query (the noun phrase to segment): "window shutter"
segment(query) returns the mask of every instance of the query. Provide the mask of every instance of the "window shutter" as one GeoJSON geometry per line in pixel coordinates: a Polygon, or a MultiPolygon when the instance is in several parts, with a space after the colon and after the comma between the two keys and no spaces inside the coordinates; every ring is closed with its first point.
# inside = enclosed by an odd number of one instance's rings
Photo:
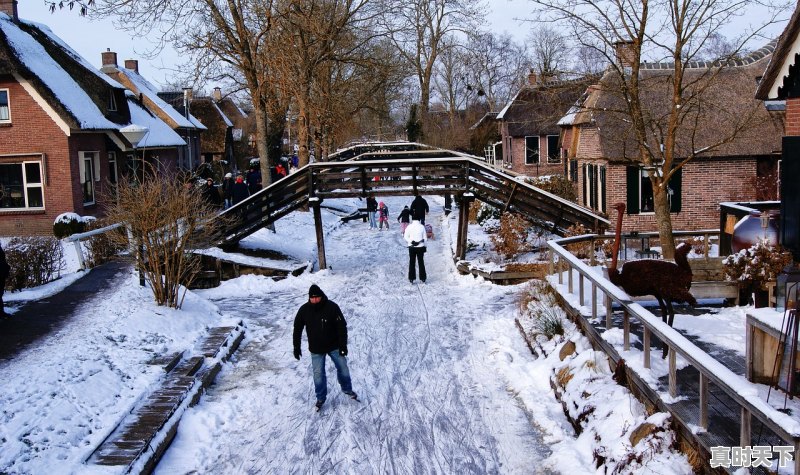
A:
{"type": "Polygon", "coordinates": [[[85,171],[84,154],[83,152],[79,152],[78,156],[79,166],[79,179],[81,184],[85,184],[85,171]]]}
{"type": "Polygon", "coordinates": [[[681,198],[682,178],[682,168],[678,168],[668,182],[668,187],[673,190],[671,201],[670,212],[680,212],[682,202],[681,198]]]}
{"type": "Polygon", "coordinates": [[[626,169],[627,191],[626,189],[627,207],[628,214],[639,214],[639,189],[640,171],[639,167],[628,166],[626,169]]]}
{"type": "Polygon", "coordinates": [[[599,171],[599,176],[600,198],[600,203],[598,209],[601,212],[605,213],[607,208],[606,203],[607,198],[606,193],[606,166],[600,166],[599,171]]]}

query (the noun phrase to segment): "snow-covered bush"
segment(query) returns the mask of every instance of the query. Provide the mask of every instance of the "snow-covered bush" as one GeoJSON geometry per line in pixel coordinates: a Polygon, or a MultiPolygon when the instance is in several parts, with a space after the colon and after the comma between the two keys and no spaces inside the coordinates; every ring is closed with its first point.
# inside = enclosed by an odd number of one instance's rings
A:
{"type": "Polygon", "coordinates": [[[60,272],[64,268],[63,249],[59,240],[52,237],[18,237],[11,240],[5,248],[6,257],[10,268],[10,273],[6,283],[6,288],[10,290],[18,290],[26,288],[39,286],[52,281],[60,277],[60,272]]]}
{"type": "Polygon", "coordinates": [[[767,282],[775,280],[784,267],[792,262],[792,255],[778,246],[774,246],[765,240],[760,240],[749,248],[740,251],[725,258],[723,264],[726,280],[738,282],[741,289],[758,290],[765,290],[767,282]]]}
{"type": "Polygon", "coordinates": [[[570,201],[577,202],[577,195],[574,183],[569,180],[565,175],[548,175],[544,176],[527,178],[526,181],[530,184],[536,187],[560,197],[570,201]]]}
{"type": "Polygon", "coordinates": [[[53,233],[56,238],[61,239],[70,235],[83,232],[86,230],[87,222],[95,219],[92,217],[83,217],[73,212],[61,213],[54,221],[53,228],[53,233]]]}
{"type": "Polygon", "coordinates": [[[503,214],[500,220],[500,227],[496,234],[493,234],[490,239],[494,245],[495,251],[506,259],[511,259],[525,250],[528,234],[529,222],[519,215],[508,212],[503,214]]]}

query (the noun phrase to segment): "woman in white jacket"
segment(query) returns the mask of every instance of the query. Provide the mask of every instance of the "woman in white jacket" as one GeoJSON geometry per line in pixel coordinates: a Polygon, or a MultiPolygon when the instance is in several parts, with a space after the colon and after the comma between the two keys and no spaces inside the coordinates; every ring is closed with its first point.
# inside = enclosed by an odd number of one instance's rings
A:
{"type": "Polygon", "coordinates": [[[404,239],[408,244],[409,256],[408,279],[413,284],[416,278],[415,259],[419,264],[419,278],[424,283],[427,277],[424,262],[424,254],[426,251],[426,233],[425,228],[415,216],[404,232],[404,239]]]}

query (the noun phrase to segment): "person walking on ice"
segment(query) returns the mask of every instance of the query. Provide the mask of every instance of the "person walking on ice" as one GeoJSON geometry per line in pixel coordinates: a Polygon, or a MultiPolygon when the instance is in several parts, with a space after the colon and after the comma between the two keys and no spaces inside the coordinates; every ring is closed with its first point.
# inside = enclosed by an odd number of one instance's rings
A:
{"type": "Polygon", "coordinates": [[[352,390],[352,384],[346,357],[348,353],[347,344],[347,324],[339,306],[328,298],[317,284],[312,284],[308,291],[309,300],[301,306],[296,315],[294,322],[293,342],[295,359],[300,360],[301,354],[301,336],[305,327],[308,341],[308,349],[311,354],[316,400],[315,408],[318,412],[325,402],[327,395],[327,381],[325,367],[326,356],[331,358],[337,371],[337,378],[343,393],[357,401],[359,396],[352,390]]]}
{"type": "Polygon", "coordinates": [[[397,218],[397,221],[401,223],[401,234],[404,235],[406,229],[410,222],[411,218],[411,212],[408,206],[406,204],[400,214],[397,218]]]}
{"type": "Polygon", "coordinates": [[[412,285],[415,281],[416,277],[415,261],[419,263],[419,278],[424,284],[427,278],[424,260],[424,254],[426,251],[426,233],[425,228],[420,222],[418,216],[414,214],[411,222],[406,229],[404,233],[404,238],[408,245],[409,255],[408,278],[412,285]]]}

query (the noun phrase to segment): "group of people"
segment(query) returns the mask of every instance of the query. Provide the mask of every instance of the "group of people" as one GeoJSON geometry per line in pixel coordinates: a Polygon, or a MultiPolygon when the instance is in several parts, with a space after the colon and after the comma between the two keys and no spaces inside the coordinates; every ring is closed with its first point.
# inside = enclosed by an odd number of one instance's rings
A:
{"type": "Polygon", "coordinates": [[[262,180],[261,173],[257,166],[252,166],[245,175],[239,172],[234,180],[232,173],[226,173],[223,179],[221,187],[222,196],[212,177],[207,178],[205,185],[203,185],[201,192],[204,201],[209,205],[215,208],[221,207],[226,209],[237,204],[262,189],[262,180]]]}

